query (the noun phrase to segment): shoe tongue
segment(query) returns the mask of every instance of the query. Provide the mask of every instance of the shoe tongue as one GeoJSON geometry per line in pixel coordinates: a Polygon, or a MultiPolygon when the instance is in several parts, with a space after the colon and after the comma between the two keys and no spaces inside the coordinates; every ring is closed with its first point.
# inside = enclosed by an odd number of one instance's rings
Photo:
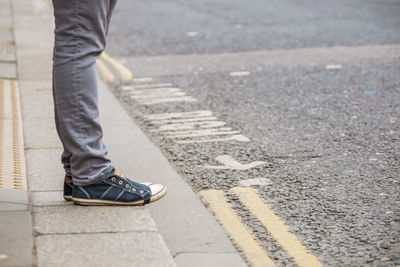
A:
{"type": "Polygon", "coordinates": [[[124,179],[127,179],[125,175],[120,172],[119,170],[115,170],[114,173],[115,175],[119,176],[124,179]]]}

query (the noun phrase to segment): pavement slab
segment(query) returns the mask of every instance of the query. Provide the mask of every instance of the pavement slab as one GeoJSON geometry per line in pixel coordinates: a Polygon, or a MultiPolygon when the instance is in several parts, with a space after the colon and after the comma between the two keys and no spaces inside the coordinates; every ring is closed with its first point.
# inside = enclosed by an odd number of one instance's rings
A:
{"type": "Polygon", "coordinates": [[[181,253],[176,256],[175,259],[176,264],[181,267],[194,267],[215,266],[219,266],[240,267],[244,267],[246,266],[243,262],[239,255],[235,253],[181,253]]]}
{"type": "Polygon", "coordinates": [[[93,233],[101,233],[110,232],[108,233],[125,232],[156,231],[155,225],[147,209],[142,207],[95,207],[79,206],[71,204],[69,205],[39,207],[35,207],[34,210],[35,215],[34,219],[35,229],[38,234],[42,234],[93,233]]]}
{"type": "Polygon", "coordinates": [[[38,266],[45,267],[61,266],[70,267],[102,266],[106,267],[111,266],[149,266],[153,267],[166,266],[175,266],[174,262],[170,257],[167,249],[163,243],[159,234],[155,232],[132,232],[128,233],[122,233],[80,234],[46,235],[36,237],[36,246],[38,261],[38,266]]]}
{"type": "Polygon", "coordinates": [[[64,200],[63,196],[63,192],[62,190],[58,190],[56,191],[32,191],[31,194],[31,200],[33,205],[36,206],[43,206],[62,205],[69,205],[73,203],[64,200]]]}
{"type": "Polygon", "coordinates": [[[27,168],[28,186],[29,191],[42,191],[63,190],[63,181],[65,173],[60,162],[61,155],[62,151],[60,147],[56,149],[29,149],[25,150],[27,168]]]}
{"type": "Polygon", "coordinates": [[[31,215],[29,211],[1,211],[0,207],[0,253],[3,257],[0,257],[0,266],[8,267],[9,266],[30,266],[32,262],[32,251],[33,243],[32,228],[31,215]]]}

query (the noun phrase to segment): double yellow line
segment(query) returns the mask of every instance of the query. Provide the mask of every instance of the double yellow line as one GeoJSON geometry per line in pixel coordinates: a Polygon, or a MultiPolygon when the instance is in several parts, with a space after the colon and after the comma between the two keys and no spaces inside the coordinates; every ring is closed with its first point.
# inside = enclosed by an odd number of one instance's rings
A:
{"type": "MultiPolygon", "coordinates": [[[[241,203],[259,220],[272,236],[288,254],[296,262],[298,266],[306,267],[322,266],[318,259],[307,250],[297,238],[294,234],[290,233],[288,228],[282,219],[277,216],[259,197],[256,191],[252,188],[236,187],[228,191],[238,196],[241,203]]],[[[220,190],[205,190],[200,193],[224,228],[237,245],[241,247],[247,259],[254,267],[276,266],[273,261],[261,247],[257,241],[253,237],[227,202],[224,192],[220,190]]]]}
{"type": "Polygon", "coordinates": [[[132,81],[133,77],[133,73],[122,64],[110,56],[105,52],[103,52],[100,57],[97,61],[96,63],[100,74],[102,78],[105,82],[114,82],[116,79],[113,73],[107,66],[105,62],[112,66],[118,74],[120,79],[124,82],[128,82],[132,81]]]}

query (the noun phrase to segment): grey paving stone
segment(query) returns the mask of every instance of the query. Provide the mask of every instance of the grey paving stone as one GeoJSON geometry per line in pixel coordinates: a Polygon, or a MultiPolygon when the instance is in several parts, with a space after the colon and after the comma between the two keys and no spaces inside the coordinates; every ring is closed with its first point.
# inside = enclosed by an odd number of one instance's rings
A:
{"type": "MultiPolygon", "coordinates": [[[[33,30],[25,25],[25,27],[20,27],[16,35],[17,44],[20,44],[18,48],[22,52],[21,56],[33,55],[38,53],[42,53],[46,51],[51,55],[53,43],[45,40],[53,40],[52,30],[50,29],[35,30],[35,34],[33,35],[29,33],[33,30]]],[[[34,20],[30,20],[28,25],[31,27],[41,27],[44,22],[33,19],[34,20]]]]}
{"type": "Polygon", "coordinates": [[[0,62],[0,78],[15,79],[17,76],[17,71],[16,64],[12,62],[0,62]]]}
{"type": "MultiPolygon", "coordinates": [[[[23,204],[14,203],[4,202],[0,202],[0,212],[11,211],[22,211],[27,210],[27,205],[23,204]]],[[[0,214],[2,214],[1,212],[0,214]]]]}
{"type": "Polygon", "coordinates": [[[32,191],[63,190],[63,181],[65,174],[64,170],[61,163],[61,157],[62,149],[29,149],[25,151],[26,162],[27,168],[27,175],[28,189],[32,191]]]}
{"type": "MultiPolygon", "coordinates": [[[[10,42],[14,40],[12,29],[8,28],[4,28],[1,24],[0,29],[0,41],[3,42],[10,42]]],[[[0,16],[5,17],[6,17],[4,10],[2,10],[0,14],[0,16]]]]}
{"type": "Polygon", "coordinates": [[[46,80],[44,79],[51,80],[52,78],[52,73],[51,69],[52,64],[52,60],[48,53],[39,54],[31,55],[25,55],[22,57],[18,49],[18,69],[19,79],[28,80],[46,80]]]}
{"type": "Polygon", "coordinates": [[[35,228],[39,234],[80,233],[125,232],[138,231],[156,231],[156,227],[148,211],[145,207],[112,207],[90,206],[66,205],[60,206],[34,207],[34,213],[35,215],[34,220],[35,228]]]}
{"type": "Polygon", "coordinates": [[[34,118],[36,119],[23,120],[25,137],[24,138],[25,148],[62,148],[62,145],[58,137],[55,126],[55,122],[47,118],[34,118]]]}
{"type": "Polygon", "coordinates": [[[205,267],[203,266],[212,267],[244,267],[246,266],[240,256],[236,253],[182,253],[177,255],[174,259],[178,267],[205,267]]]}
{"type": "Polygon", "coordinates": [[[120,266],[156,267],[165,266],[175,266],[173,261],[159,234],[155,232],[146,232],[142,233],[134,232],[131,233],[97,234],[51,235],[39,236],[36,240],[36,244],[38,259],[38,266],[45,267],[62,266],[67,267],[94,266],[98,267],[105,266],[111,266],[115,267],[120,266]]]}
{"type": "Polygon", "coordinates": [[[6,255],[7,258],[0,260],[0,266],[31,266],[32,262],[32,254],[33,242],[32,231],[31,216],[29,211],[17,211],[13,212],[0,212],[0,254],[6,255]]]}
{"type": "MultiPolygon", "coordinates": [[[[54,125],[54,110],[53,99],[51,91],[40,91],[30,94],[23,94],[21,97],[21,103],[22,109],[28,111],[23,113],[23,117],[24,121],[39,118],[47,119],[49,121],[54,125]],[[28,112],[30,111],[36,111],[34,112],[28,112]]],[[[54,134],[53,132],[49,134],[54,134]]],[[[44,133],[48,134],[47,132],[44,133]]]]}
{"type": "Polygon", "coordinates": [[[2,25],[2,27],[12,27],[12,19],[9,17],[0,17],[0,25],[2,25]]]}
{"type": "Polygon", "coordinates": [[[3,53],[1,52],[2,48],[0,43],[0,62],[15,62],[16,60],[15,54],[6,52],[3,53]]]}
{"type": "Polygon", "coordinates": [[[63,197],[63,191],[47,191],[43,192],[37,191],[33,191],[31,197],[33,206],[39,206],[60,205],[70,205],[73,203],[69,201],[65,201],[63,197]]]}
{"type": "Polygon", "coordinates": [[[21,93],[21,95],[36,94],[39,92],[45,93],[46,91],[50,96],[52,93],[52,82],[49,80],[20,80],[18,84],[19,84],[19,88],[21,93]]]}
{"type": "Polygon", "coordinates": [[[5,202],[9,202],[23,204],[28,204],[27,190],[14,189],[4,188],[0,188],[0,201],[5,202]]]}

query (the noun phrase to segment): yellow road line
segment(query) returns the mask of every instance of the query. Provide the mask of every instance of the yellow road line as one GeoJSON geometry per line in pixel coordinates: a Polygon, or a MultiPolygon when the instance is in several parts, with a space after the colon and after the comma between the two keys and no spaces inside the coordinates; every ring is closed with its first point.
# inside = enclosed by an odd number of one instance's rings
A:
{"type": "Polygon", "coordinates": [[[258,267],[275,266],[272,260],[268,256],[265,252],[255,240],[251,234],[241,222],[236,214],[227,202],[223,192],[219,190],[208,190],[200,192],[200,194],[209,205],[215,214],[216,217],[220,222],[227,232],[236,243],[242,248],[245,255],[247,259],[251,262],[254,267],[258,267]]]}
{"type": "Polygon", "coordinates": [[[236,187],[229,190],[238,195],[240,200],[257,218],[266,228],[277,242],[282,246],[295,261],[300,266],[314,267],[315,266],[322,266],[322,265],[315,256],[310,253],[301,243],[294,234],[290,233],[288,228],[282,219],[279,218],[272,210],[268,208],[258,196],[256,191],[252,188],[236,187]]]}
{"type": "Polygon", "coordinates": [[[106,52],[104,52],[101,54],[101,58],[110,64],[116,69],[119,74],[121,78],[124,82],[128,82],[132,80],[133,79],[133,75],[132,72],[119,62],[113,58],[109,56],[106,52]]]}
{"type": "Polygon", "coordinates": [[[113,82],[115,79],[114,75],[112,73],[107,67],[101,59],[97,59],[96,61],[96,65],[99,71],[102,78],[105,82],[113,82]]]}

